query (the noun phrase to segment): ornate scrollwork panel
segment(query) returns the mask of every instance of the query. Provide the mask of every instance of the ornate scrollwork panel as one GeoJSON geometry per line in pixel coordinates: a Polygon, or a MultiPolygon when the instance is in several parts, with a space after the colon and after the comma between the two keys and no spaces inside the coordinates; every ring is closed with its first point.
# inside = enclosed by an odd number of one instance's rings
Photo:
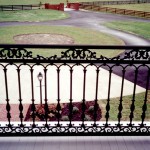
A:
{"type": "Polygon", "coordinates": [[[62,56],[61,54],[61,59],[70,59],[68,60],[77,59],[84,59],[85,60],[96,59],[96,52],[93,52],[87,49],[83,49],[79,50],[80,49],[76,50],[78,49],[70,49],[64,52],[61,52],[62,56]]]}
{"type": "Polygon", "coordinates": [[[40,126],[35,128],[29,127],[21,127],[23,128],[13,126],[12,128],[4,127],[0,127],[0,135],[4,135],[5,134],[9,135],[14,134],[22,134],[37,135],[47,134],[49,135],[58,134],[70,135],[75,133],[76,134],[86,134],[95,135],[93,134],[100,135],[114,135],[112,134],[122,135],[126,134],[135,135],[135,134],[140,135],[145,134],[150,135],[150,127],[148,126],[140,128],[140,126],[135,126],[131,127],[125,126],[118,127],[114,126],[107,127],[101,126],[94,127],[90,126],[86,126],[85,128],[79,126],[75,126],[71,128],[70,128],[67,126],[63,126],[59,127],[55,126],[45,127],[40,126]]]}
{"type": "Polygon", "coordinates": [[[132,50],[128,52],[126,52],[124,57],[123,58],[123,59],[134,60],[150,60],[150,50],[142,49],[138,50],[132,50]]]}
{"type": "Polygon", "coordinates": [[[101,54],[98,58],[96,52],[94,52],[88,49],[82,48],[81,49],[71,48],[65,51],[63,51],[61,52],[61,56],[59,57],[56,55],[46,57],[38,55],[34,57],[32,55],[32,51],[29,51],[23,48],[2,48],[4,49],[0,50],[0,58],[5,59],[19,59],[17,58],[23,59],[27,59],[42,60],[110,60],[108,61],[115,60],[117,61],[122,60],[150,60],[150,50],[148,49],[136,49],[130,50],[124,53],[125,54],[121,56],[117,56],[112,58],[108,58],[102,55],[101,54]]]}
{"type": "Polygon", "coordinates": [[[8,49],[5,48],[1,50],[0,53],[0,58],[6,58],[4,59],[15,58],[20,58],[24,59],[25,58],[34,58],[32,56],[32,52],[30,51],[25,50],[27,49],[21,48],[22,49],[16,48],[6,48],[8,49]]]}

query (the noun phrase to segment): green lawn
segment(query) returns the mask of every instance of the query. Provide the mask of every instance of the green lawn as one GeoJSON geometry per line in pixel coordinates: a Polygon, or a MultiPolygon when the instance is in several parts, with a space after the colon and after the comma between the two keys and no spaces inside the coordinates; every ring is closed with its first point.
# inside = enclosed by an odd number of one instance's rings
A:
{"type": "MultiPolygon", "coordinates": [[[[119,39],[115,38],[112,36],[99,32],[92,30],[82,28],[72,27],[53,26],[16,26],[12,27],[1,27],[0,30],[0,43],[15,43],[14,39],[12,38],[16,35],[24,34],[37,33],[54,33],[66,35],[73,38],[75,42],[74,44],[88,44],[107,45],[123,45],[124,43],[119,39]]],[[[53,55],[58,52],[56,50],[51,51],[51,52],[48,50],[35,50],[33,51],[34,55],[35,55],[39,54],[44,56],[53,55]]],[[[121,50],[111,51],[112,52],[108,51],[107,52],[105,50],[101,51],[97,51],[98,56],[101,54],[107,56],[107,57],[111,57],[115,56],[121,52],[122,52],[121,50]]],[[[60,52],[57,53],[61,54],[60,53],[60,52]]]]}
{"type": "MultiPolygon", "coordinates": [[[[66,3],[66,0],[0,0],[0,5],[9,5],[24,4],[39,4],[40,2],[45,3],[57,4],[58,3],[66,3]]],[[[86,2],[89,1],[87,2],[94,1],[102,1],[100,0],[69,0],[69,2],[86,2]]],[[[103,1],[105,0],[101,0],[103,1]]]]}
{"type": "Polygon", "coordinates": [[[134,10],[141,11],[150,12],[150,4],[149,3],[146,3],[142,4],[131,4],[117,5],[103,5],[107,7],[118,8],[123,9],[134,10]]]}
{"type": "Polygon", "coordinates": [[[126,32],[132,33],[143,37],[147,39],[150,39],[150,22],[131,22],[119,21],[115,21],[117,22],[113,22],[105,23],[106,26],[112,28],[125,31],[126,32]]]}
{"type": "MultiPolygon", "coordinates": [[[[142,112],[142,107],[144,103],[144,101],[145,93],[139,93],[141,94],[136,94],[135,98],[135,102],[134,119],[132,120],[136,121],[140,121],[141,120],[141,116],[143,111],[142,112]]],[[[132,95],[130,96],[125,96],[124,95],[122,104],[123,106],[122,115],[122,119],[120,120],[125,121],[130,120],[129,117],[131,111],[130,109],[132,102],[132,95]]],[[[113,121],[117,121],[118,111],[118,105],[119,107],[120,99],[118,98],[114,98],[110,100],[110,116],[109,120],[113,121]]],[[[100,119],[104,121],[105,119],[106,110],[107,100],[99,100],[98,102],[100,106],[100,107],[102,110],[102,119],[100,119]]],[[[150,92],[148,93],[147,106],[146,117],[146,121],[150,121],[150,92]]]]}
{"type": "Polygon", "coordinates": [[[56,20],[68,18],[70,16],[66,13],[61,11],[51,10],[39,9],[37,10],[25,10],[21,11],[23,10],[17,11],[0,11],[0,21],[18,21],[22,22],[27,21],[37,21],[35,22],[50,20],[56,20]]]}

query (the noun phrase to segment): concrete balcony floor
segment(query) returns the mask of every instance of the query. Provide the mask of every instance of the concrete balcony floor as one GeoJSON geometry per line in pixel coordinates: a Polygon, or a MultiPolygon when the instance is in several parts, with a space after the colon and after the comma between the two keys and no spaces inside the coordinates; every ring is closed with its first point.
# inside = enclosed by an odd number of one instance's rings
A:
{"type": "Polygon", "coordinates": [[[100,136],[76,136],[72,137],[66,136],[57,136],[53,137],[51,136],[49,137],[0,137],[0,150],[149,150],[150,148],[150,140],[149,136],[100,136]]]}

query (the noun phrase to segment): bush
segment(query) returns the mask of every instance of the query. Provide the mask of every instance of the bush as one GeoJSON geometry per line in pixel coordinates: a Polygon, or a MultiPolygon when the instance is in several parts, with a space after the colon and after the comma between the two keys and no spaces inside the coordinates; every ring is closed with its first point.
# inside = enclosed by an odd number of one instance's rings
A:
{"type": "Polygon", "coordinates": [[[89,115],[85,115],[84,121],[91,121],[92,119],[89,115]]]}
{"type": "Polygon", "coordinates": [[[92,113],[94,112],[94,106],[90,106],[88,109],[89,112],[92,113]]]}
{"type": "Polygon", "coordinates": [[[79,109],[75,106],[74,105],[72,112],[75,113],[79,112],[79,109]]]}
{"type": "Polygon", "coordinates": [[[69,121],[69,117],[67,116],[62,116],[61,120],[64,121],[69,121]]]}

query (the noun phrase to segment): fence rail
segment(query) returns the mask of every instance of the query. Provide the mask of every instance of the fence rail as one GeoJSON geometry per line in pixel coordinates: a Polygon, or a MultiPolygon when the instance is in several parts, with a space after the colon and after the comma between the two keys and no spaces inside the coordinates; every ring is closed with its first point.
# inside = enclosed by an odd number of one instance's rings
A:
{"type": "Polygon", "coordinates": [[[115,5],[130,4],[135,4],[146,3],[150,3],[150,0],[131,0],[127,1],[101,1],[87,2],[80,2],[81,5],[97,5],[95,6],[104,5],[115,5]]]}
{"type": "Polygon", "coordinates": [[[150,111],[148,105],[149,102],[148,95],[150,87],[150,46],[109,46],[87,45],[16,45],[0,44],[0,107],[2,111],[0,118],[0,136],[21,135],[27,136],[42,135],[150,135],[150,126],[147,118],[150,111]],[[60,56],[56,55],[44,57],[39,55],[35,56],[32,55],[32,49],[40,49],[42,50],[47,49],[54,49],[61,52],[60,56]],[[140,107],[141,113],[139,114],[140,118],[137,124],[134,119],[135,115],[135,110],[140,106],[136,104],[136,94],[139,92],[144,92],[144,97],[140,100],[142,103],[140,107]],[[119,49],[125,51],[121,54],[113,58],[108,58],[97,53],[102,50],[109,51],[114,51],[119,49]],[[118,104],[115,109],[116,113],[116,119],[114,124],[110,119],[112,105],[111,100],[112,97],[119,97],[118,104]],[[123,102],[126,94],[131,96],[129,107],[129,114],[127,115],[125,111],[126,107],[123,102]],[[102,106],[99,102],[102,99],[106,99],[106,105],[102,106]],[[121,118],[126,115],[127,119],[125,123],[121,118]],[[74,114],[79,114],[78,119],[74,118],[74,114]],[[126,74],[130,74],[131,80],[126,74]],[[78,103],[75,102],[77,99],[78,103]]]}
{"type": "Polygon", "coordinates": [[[150,18],[150,12],[138,11],[134,10],[122,9],[117,8],[105,7],[101,6],[89,5],[80,5],[80,7],[81,9],[90,10],[104,12],[106,12],[118,14],[128,15],[135,16],[139,17],[150,18]]]}
{"type": "Polygon", "coordinates": [[[40,8],[40,5],[0,5],[0,11],[8,11],[21,10],[31,10],[37,8],[37,9],[40,8]]]}

